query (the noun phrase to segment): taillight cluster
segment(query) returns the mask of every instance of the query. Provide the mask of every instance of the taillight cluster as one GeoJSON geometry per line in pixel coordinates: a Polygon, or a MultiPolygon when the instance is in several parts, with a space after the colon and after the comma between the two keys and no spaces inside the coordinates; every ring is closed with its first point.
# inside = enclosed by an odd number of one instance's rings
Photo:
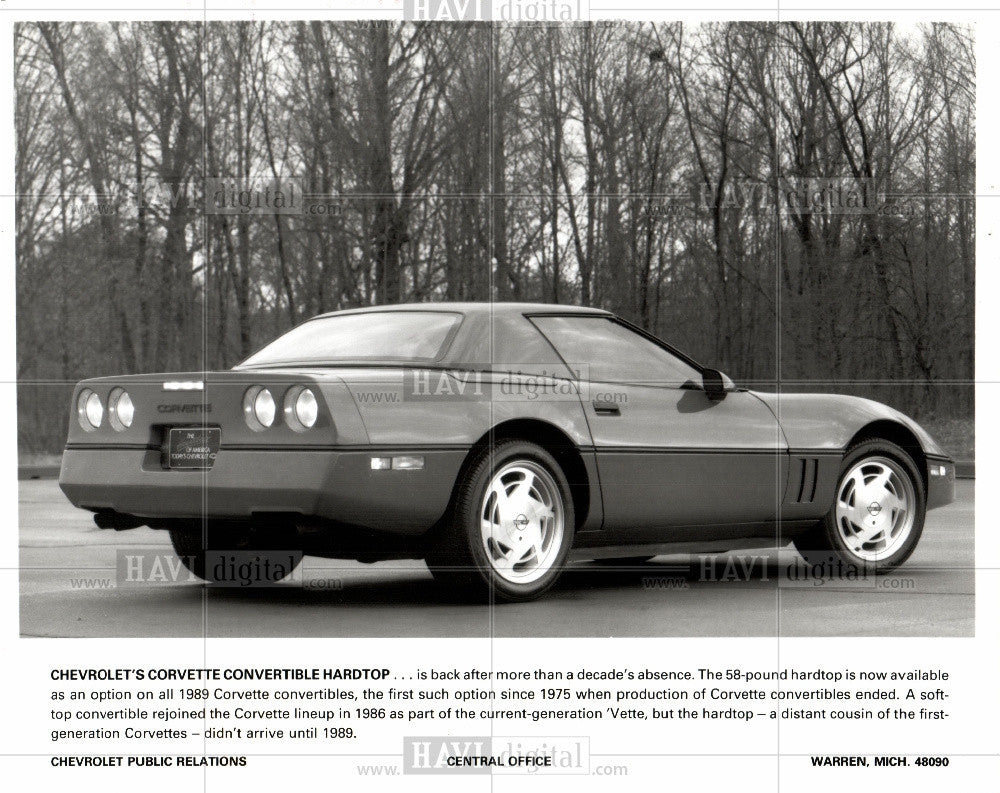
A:
{"type": "MultiPolygon", "coordinates": [[[[80,426],[86,431],[94,431],[102,426],[105,411],[104,404],[99,394],[92,389],[86,387],[80,393],[77,399],[77,415],[80,426]]],[[[135,416],[134,405],[128,392],[124,388],[117,387],[112,389],[108,397],[108,417],[110,425],[117,431],[123,431],[131,427],[135,416]]]]}
{"type": "MultiPolygon", "coordinates": [[[[285,424],[295,431],[304,432],[315,426],[319,415],[319,404],[314,392],[305,385],[293,385],[285,392],[282,402],[282,410],[285,424]]],[[[270,390],[263,385],[254,385],[245,392],[243,400],[243,413],[248,426],[255,431],[263,431],[275,425],[279,418],[278,404],[270,390]]],[[[99,429],[105,421],[105,403],[100,394],[91,388],[84,388],[78,395],[76,403],[77,418],[82,429],[89,432],[99,429]]],[[[107,396],[107,420],[115,431],[124,431],[131,427],[135,418],[135,407],[129,394],[124,388],[114,387],[107,396]]]]}
{"type": "MultiPolygon", "coordinates": [[[[305,431],[313,427],[318,419],[319,407],[316,397],[311,389],[302,385],[294,385],[285,392],[282,403],[285,424],[295,431],[305,431]]],[[[270,390],[263,385],[254,385],[245,392],[243,400],[243,413],[248,426],[255,431],[263,431],[273,426],[278,419],[278,404],[270,390]]]]}

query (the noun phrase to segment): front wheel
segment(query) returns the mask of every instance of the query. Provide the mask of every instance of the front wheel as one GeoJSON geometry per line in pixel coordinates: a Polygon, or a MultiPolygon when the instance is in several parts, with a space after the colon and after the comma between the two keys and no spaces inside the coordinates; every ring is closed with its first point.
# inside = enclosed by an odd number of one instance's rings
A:
{"type": "Polygon", "coordinates": [[[560,574],[573,541],[575,515],[569,486],[561,467],[550,453],[536,444],[519,440],[506,440],[484,449],[468,464],[458,486],[450,517],[427,557],[427,564],[436,578],[454,585],[471,586],[482,594],[494,593],[497,599],[514,602],[535,599],[552,586],[560,574]]]}
{"type": "Polygon", "coordinates": [[[922,533],[926,509],[924,482],[911,458],[903,449],[886,440],[869,440],[852,447],[845,456],[831,509],[815,528],[794,540],[796,548],[809,564],[835,564],[839,561],[852,569],[879,574],[887,573],[902,564],[912,554],[922,533]]]}

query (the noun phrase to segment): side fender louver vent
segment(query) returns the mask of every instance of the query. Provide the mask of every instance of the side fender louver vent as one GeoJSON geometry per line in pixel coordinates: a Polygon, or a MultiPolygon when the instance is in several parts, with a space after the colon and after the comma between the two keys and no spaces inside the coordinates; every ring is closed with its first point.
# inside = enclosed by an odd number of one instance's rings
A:
{"type": "Polygon", "coordinates": [[[798,494],[796,500],[797,503],[812,503],[815,497],[817,478],[817,468],[818,460],[815,458],[801,458],[799,461],[799,481],[798,494]]]}

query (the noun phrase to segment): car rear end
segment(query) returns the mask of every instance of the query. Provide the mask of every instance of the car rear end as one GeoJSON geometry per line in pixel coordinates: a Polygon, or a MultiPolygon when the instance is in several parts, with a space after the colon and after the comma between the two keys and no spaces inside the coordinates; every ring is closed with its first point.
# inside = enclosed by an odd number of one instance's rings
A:
{"type": "Polygon", "coordinates": [[[407,451],[382,444],[373,447],[350,389],[333,370],[240,371],[116,377],[85,380],[75,388],[59,486],[75,506],[95,512],[97,525],[122,529],[143,525],[165,528],[194,519],[256,520],[268,516],[304,522],[321,521],[411,535],[425,532],[444,512],[461,458],[455,451],[426,453],[417,470],[378,470],[376,462],[407,451]]]}
{"type": "Polygon", "coordinates": [[[247,517],[258,512],[314,512],[329,468],[330,454],[340,443],[363,442],[365,436],[349,393],[338,380],[294,373],[268,373],[264,376],[236,372],[204,375],[199,373],[101,378],[81,382],[75,391],[60,479],[62,489],[74,505],[102,514],[106,520],[117,514],[125,524],[132,519],[194,518],[204,516],[247,517]]]}

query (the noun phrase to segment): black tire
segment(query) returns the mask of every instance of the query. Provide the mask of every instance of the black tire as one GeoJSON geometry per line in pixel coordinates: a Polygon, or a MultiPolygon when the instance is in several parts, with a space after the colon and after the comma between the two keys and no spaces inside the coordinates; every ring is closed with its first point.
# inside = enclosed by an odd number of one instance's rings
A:
{"type": "Polygon", "coordinates": [[[242,524],[210,523],[205,531],[198,521],[170,528],[169,533],[174,551],[186,568],[198,578],[213,584],[244,587],[256,584],[273,584],[290,576],[301,561],[302,553],[289,547],[296,544],[278,532],[251,525],[242,524]],[[244,584],[229,576],[224,561],[232,558],[228,552],[238,553],[240,562],[255,561],[261,566],[252,568],[255,578],[258,571],[267,571],[266,579],[244,584]]]}
{"type": "Polygon", "coordinates": [[[478,598],[487,598],[492,594],[497,601],[522,602],[538,598],[555,583],[562,571],[574,538],[575,518],[572,495],[564,472],[554,457],[539,445],[519,439],[506,439],[479,451],[464,467],[447,517],[439,528],[426,557],[427,566],[437,580],[478,598]],[[548,474],[559,498],[563,524],[560,535],[552,540],[550,561],[538,567],[538,578],[524,583],[508,580],[494,568],[481,533],[481,512],[487,504],[487,492],[493,478],[507,466],[523,463],[542,470],[548,474]]]}
{"type": "MultiPolygon", "coordinates": [[[[833,503],[828,512],[816,526],[792,539],[796,549],[810,566],[822,566],[833,574],[885,574],[900,566],[909,558],[919,541],[923,529],[926,510],[926,498],[924,481],[910,455],[898,445],[883,439],[871,439],[859,443],[849,449],[845,455],[838,477],[833,503]],[[878,466],[880,460],[895,462],[891,468],[907,479],[912,492],[912,504],[913,521],[906,535],[886,557],[862,558],[846,543],[844,526],[838,525],[837,506],[843,489],[849,485],[844,478],[864,460],[878,466]]],[[[871,507],[881,509],[874,501],[871,507]]]]}

